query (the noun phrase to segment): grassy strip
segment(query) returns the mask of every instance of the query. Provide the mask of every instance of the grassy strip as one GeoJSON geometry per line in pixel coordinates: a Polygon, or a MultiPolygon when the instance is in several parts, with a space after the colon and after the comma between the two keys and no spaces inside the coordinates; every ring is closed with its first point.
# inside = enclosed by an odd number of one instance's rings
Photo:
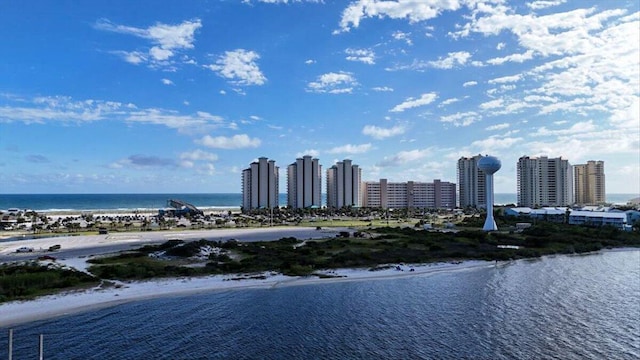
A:
{"type": "Polygon", "coordinates": [[[464,230],[456,232],[430,232],[413,228],[401,228],[383,227],[372,229],[355,237],[300,241],[294,238],[284,238],[277,241],[243,243],[234,241],[221,242],[201,240],[186,243],[181,240],[171,240],[159,245],[150,245],[114,256],[89,260],[91,264],[89,270],[95,277],[73,270],[41,265],[36,262],[23,265],[0,265],[0,302],[17,299],[25,299],[66,289],[97,284],[100,279],[128,280],[215,274],[246,274],[274,271],[293,276],[311,276],[332,277],[315,272],[321,269],[368,267],[373,270],[379,269],[382,264],[417,263],[471,259],[492,260],[503,260],[538,257],[542,255],[580,253],[615,247],[640,247],[640,233],[623,232],[613,228],[592,228],[551,223],[540,223],[520,233],[504,232],[486,232],[475,230],[464,230]],[[199,253],[203,247],[217,248],[206,261],[205,266],[192,266],[194,261],[188,258],[199,253]],[[498,245],[511,245],[519,248],[499,248],[498,245]]]}
{"type": "Polygon", "coordinates": [[[286,238],[271,242],[254,242],[246,243],[201,241],[171,246],[166,243],[157,247],[146,247],[134,252],[96,261],[90,268],[91,272],[102,278],[133,279],[143,279],[162,276],[180,276],[277,271],[286,275],[303,276],[312,274],[319,269],[328,269],[358,267],[375,267],[380,264],[405,263],[424,263],[442,261],[471,259],[490,260],[503,260],[538,257],[546,254],[591,252],[607,247],[623,247],[640,246],[640,236],[636,233],[625,233],[612,228],[586,228],[560,224],[544,223],[533,227],[522,233],[470,231],[448,232],[430,232],[408,228],[378,228],[360,238],[338,238],[301,242],[294,238],[286,238]],[[223,248],[228,253],[221,255],[212,255],[206,266],[197,268],[180,266],[179,262],[183,257],[195,254],[203,246],[223,248]],[[149,258],[147,254],[160,248],[173,256],[173,260],[149,258]],[[520,247],[516,249],[499,249],[497,245],[510,245],[520,247]]]}
{"type": "Polygon", "coordinates": [[[36,262],[31,262],[23,265],[7,264],[0,265],[0,303],[6,301],[31,299],[39,296],[56,293],[64,289],[66,290],[94,286],[100,283],[99,279],[85,273],[75,270],[43,265],[36,262]]]}

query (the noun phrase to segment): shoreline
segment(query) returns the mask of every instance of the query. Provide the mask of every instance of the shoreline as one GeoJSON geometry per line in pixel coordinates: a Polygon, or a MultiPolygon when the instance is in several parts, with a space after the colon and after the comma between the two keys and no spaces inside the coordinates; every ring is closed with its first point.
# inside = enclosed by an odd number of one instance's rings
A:
{"type": "Polygon", "coordinates": [[[121,287],[115,286],[74,291],[40,297],[32,300],[6,302],[0,305],[0,311],[3,315],[0,319],[0,328],[4,328],[76,314],[108,308],[127,303],[159,298],[176,297],[227,291],[254,289],[273,289],[282,287],[327,284],[356,281],[387,280],[417,276],[427,276],[447,272],[462,271],[494,266],[493,262],[471,260],[469,261],[410,265],[395,265],[388,269],[373,271],[366,269],[339,269],[318,271],[318,274],[332,276],[325,278],[316,277],[292,277],[273,272],[254,274],[237,274],[184,278],[170,278],[145,281],[117,282],[121,287]],[[399,271],[395,266],[401,266],[399,271]],[[261,276],[265,279],[256,279],[261,276]]]}
{"type": "MultiPolygon", "coordinates": [[[[507,266],[513,263],[535,259],[542,260],[548,257],[597,255],[609,252],[633,251],[640,252],[639,248],[623,248],[603,249],[598,251],[582,254],[562,254],[546,255],[537,258],[512,260],[495,262],[491,261],[472,260],[418,264],[387,264],[388,268],[372,271],[367,268],[349,268],[322,270],[315,273],[329,276],[323,278],[316,276],[287,276],[274,272],[247,274],[232,274],[195,277],[165,278],[143,281],[116,282],[116,285],[105,288],[98,287],[44,296],[32,300],[16,301],[0,304],[0,328],[5,328],[113,307],[128,303],[160,298],[179,297],[227,291],[238,291],[252,289],[273,289],[292,286],[323,285],[344,282],[390,280],[422,276],[431,276],[437,274],[507,266]]],[[[64,262],[73,267],[83,259],[73,258],[64,262]]]]}

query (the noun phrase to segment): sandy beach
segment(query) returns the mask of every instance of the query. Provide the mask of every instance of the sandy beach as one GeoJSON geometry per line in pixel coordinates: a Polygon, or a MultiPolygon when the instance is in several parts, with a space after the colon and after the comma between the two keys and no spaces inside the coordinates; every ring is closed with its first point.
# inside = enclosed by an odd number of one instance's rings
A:
{"type": "MultiPolygon", "coordinates": [[[[290,277],[275,273],[221,275],[200,277],[161,279],[150,281],[141,281],[117,283],[117,286],[105,288],[96,288],[41,297],[30,301],[17,301],[0,304],[0,327],[6,327],[114,306],[129,302],[168,296],[182,296],[200,293],[246,289],[271,288],[331,283],[336,282],[393,279],[412,276],[426,276],[446,271],[462,271],[476,268],[494,266],[493,263],[482,261],[466,261],[464,262],[424,264],[415,265],[403,264],[394,265],[385,269],[374,271],[366,269],[343,269],[327,270],[317,272],[333,276],[329,278],[307,277],[290,277]]],[[[82,267],[83,259],[66,259],[65,263],[75,267],[82,267]]]]}

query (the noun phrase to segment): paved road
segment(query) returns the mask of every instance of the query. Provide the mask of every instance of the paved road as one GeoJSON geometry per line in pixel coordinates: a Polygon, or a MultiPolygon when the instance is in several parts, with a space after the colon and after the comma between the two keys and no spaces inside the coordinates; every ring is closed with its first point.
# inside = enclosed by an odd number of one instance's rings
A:
{"type": "Polygon", "coordinates": [[[146,244],[159,244],[171,239],[194,240],[204,239],[218,241],[224,241],[234,239],[245,242],[278,240],[283,237],[294,237],[301,240],[335,237],[338,232],[347,230],[343,228],[327,228],[320,230],[309,227],[274,227],[266,228],[228,229],[171,231],[141,232],[113,233],[105,235],[91,235],[56,237],[0,242],[0,263],[34,259],[45,254],[61,259],[106,254],[136,248],[146,244]],[[16,253],[16,249],[24,246],[35,248],[33,253],[16,253]],[[47,252],[48,247],[60,243],[61,249],[54,252],[47,252]]]}

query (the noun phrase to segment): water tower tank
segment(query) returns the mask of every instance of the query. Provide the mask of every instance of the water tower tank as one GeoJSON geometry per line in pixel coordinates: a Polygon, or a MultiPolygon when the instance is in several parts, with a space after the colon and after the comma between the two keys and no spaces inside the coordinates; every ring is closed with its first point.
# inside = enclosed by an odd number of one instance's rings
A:
{"type": "Polygon", "coordinates": [[[478,168],[487,174],[492,174],[498,171],[501,167],[501,161],[497,158],[493,156],[485,156],[480,159],[477,164],[478,168]]]}

